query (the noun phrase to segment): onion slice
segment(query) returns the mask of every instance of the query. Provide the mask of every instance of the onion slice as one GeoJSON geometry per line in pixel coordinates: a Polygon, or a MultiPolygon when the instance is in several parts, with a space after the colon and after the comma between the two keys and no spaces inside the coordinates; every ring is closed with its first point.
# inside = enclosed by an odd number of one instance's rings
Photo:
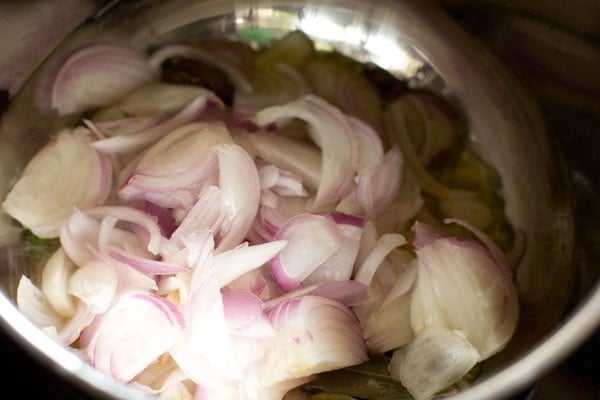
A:
{"type": "Polygon", "coordinates": [[[319,296],[307,295],[284,301],[269,312],[269,318],[277,334],[270,344],[264,361],[261,367],[263,380],[268,384],[308,376],[322,372],[358,364],[367,361],[366,347],[357,317],[344,304],[319,296]]]}
{"type": "Polygon", "coordinates": [[[81,339],[82,348],[97,369],[106,373],[123,382],[128,382],[160,356],[169,350],[180,338],[184,324],[184,319],[173,303],[159,296],[137,291],[132,291],[120,295],[116,303],[104,313],[96,318],[93,323],[84,330],[81,339]]]}
{"type": "Polygon", "coordinates": [[[74,208],[85,209],[101,204],[105,201],[111,188],[112,172],[109,161],[90,145],[91,141],[86,129],[66,129],[59,132],[56,138],[39,151],[29,162],[2,204],[4,211],[38,236],[44,238],[57,237],[63,220],[67,218],[74,208]]]}
{"type": "Polygon", "coordinates": [[[260,198],[260,181],[256,166],[252,158],[244,151],[242,147],[234,143],[226,143],[215,146],[219,164],[219,186],[222,196],[221,200],[225,214],[225,220],[220,229],[220,239],[216,248],[217,252],[235,247],[244,239],[251,227],[258,210],[260,198]]]}
{"type": "Polygon", "coordinates": [[[337,251],[341,248],[345,240],[335,223],[326,217],[313,214],[305,213],[291,218],[275,235],[276,240],[286,240],[287,244],[281,251],[270,263],[271,271],[276,282],[282,290],[289,291],[297,286],[337,251]]]}
{"type": "Polygon", "coordinates": [[[68,55],[64,56],[59,67],[56,71],[49,70],[40,85],[41,90],[49,90],[49,99],[43,99],[48,93],[39,93],[42,104],[47,101],[50,108],[54,109],[61,115],[71,114],[111,104],[118,100],[135,88],[152,80],[156,80],[158,76],[148,64],[144,53],[135,49],[120,45],[104,44],[88,44],[72,50],[68,55]]]}
{"type": "Polygon", "coordinates": [[[416,250],[419,266],[417,281],[412,295],[411,310],[411,323],[416,332],[429,326],[441,326],[451,330],[461,330],[467,339],[477,350],[483,360],[504,348],[514,333],[519,315],[517,292],[511,277],[506,272],[507,263],[500,264],[488,248],[476,240],[456,237],[443,237],[434,240],[416,250]]]}
{"type": "Polygon", "coordinates": [[[307,95],[295,101],[279,106],[275,106],[264,109],[255,115],[255,121],[260,126],[290,118],[298,118],[307,122],[310,126],[309,133],[312,139],[322,150],[322,164],[321,168],[322,174],[313,207],[317,208],[323,205],[339,201],[346,193],[353,179],[356,153],[354,151],[355,144],[352,131],[352,126],[344,114],[338,109],[317,96],[307,95]]]}
{"type": "Polygon", "coordinates": [[[480,359],[479,352],[458,332],[454,332],[438,327],[428,327],[418,333],[414,339],[406,346],[394,352],[388,368],[392,377],[400,381],[417,400],[429,400],[436,394],[462,378],[480,359]]]}

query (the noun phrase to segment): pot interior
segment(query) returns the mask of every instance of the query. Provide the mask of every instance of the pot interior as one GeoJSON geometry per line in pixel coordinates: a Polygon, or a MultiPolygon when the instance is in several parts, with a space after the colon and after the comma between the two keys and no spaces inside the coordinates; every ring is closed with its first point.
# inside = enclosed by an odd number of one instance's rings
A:
{"type": "MultiPolygon", "coordinates": [[[[499,191],[505,203],[505,211],[511,225],[525,237],[524,251],[518,265],[516,277],[521,303],[521,316],[518,330],[507,348],[487,362],[478,382],[493,378],[496,373],[522,359],[558,326],[569,306],[571,282],[575,273],[572,213],[568,182],[560,156],[546,134],[543,121],[535,105],[513,77],[491,56],[437,9],[414,1],[401,2],[319,1],[155,1],[119,2],[97,14],[67,37],[51,54],[48,63],[56,55],[79,44],[99,39],[126,43],[145,49],[192,38],[222,38],[247,41],[257,47],[297,29],[304,31],[315,43],[318,49],[338,51],[361,62],[370,62],[388,71],[411,88],[430,90],[444,97],[465,115],[469,132],[469,144],[498,174],[499,191]]],[[[46,115],[32,107],[38,74],[42,64],[13,98],[0,126],[0,194],[4,197],[13,182],[33,154],[62,126],[74,123],[73,118],[46,115]]],[[[26,250],[19,232],[6,217],[1,224],[0,273],[3,295],[14,304],[19,276],[31,273],[25,259],[26,250]]],[[[487,398],[496,398],[516,388],[499,388],[487,398]]],[[[40,347],[33,352],[43,358],[60,351],[48,352],[40,347]]],[[[31,347],[30,339],[24,336],[20,342],[31,347]]],[[[5,326],[13,322],[3,315],[5,326]]]]}

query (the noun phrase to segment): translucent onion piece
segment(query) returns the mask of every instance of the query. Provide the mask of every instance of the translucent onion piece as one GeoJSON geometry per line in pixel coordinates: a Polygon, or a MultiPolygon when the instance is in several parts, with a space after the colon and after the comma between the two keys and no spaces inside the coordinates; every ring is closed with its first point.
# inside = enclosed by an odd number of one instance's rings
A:
{"type": "Polygon", "coordinates": [[[93,323],[84,330],[81,339],[81,346],[93,365],[99,370],[107,373],[123,382],[128,382],[160,356],[166,352],[179,340],[184,324],[182,315],[171,302],[161,297],[144,292],[132,291],[121,295],[113,306],[104,313],[96,318],[93,323]]]}
{"type": "Polygon", "coordinates": [[[490,227],[494,220],[494,216],[491,208],[478,198],[469,198],[465,199],[441,199],[439,205],[441,210],[446,216],[456,218],[467,221],[480,229],[484,230],[490,227]]]}
{"type": "Polygon", "coordinates": [[[94,123],[103,122],[109,122],[134,117],[160,118],[164,116],[178,112],[195,99],[199,97],[206,97],[209,105],[214,104],[222,108],[224,105],[216,94],[208,89],[196,86],[175,84],[160,82],[152,82],[136,89],[118,102],[100,110],[94,114],[92,119],[94,123]]]}
{"type": "Polygon", "coordinates": [[[429,327],[417,333],[416,337],[407,345],[401,349],[394,352],[388,368],[392,377],[400,381],[417,400],[427,400],[433,398],[435,394],[461,379],[480,359],[479,353],[460,333],[452,332],[440,327],[429,327]]]}
{"type": "Polygon", "coordinates": [[[264,126],[268,124],[288,118],[298,118],[305,121],[309,124],[309,134],[312,139],[322,150],[321,178],[313,207],[317,208],[323,205],[339,201],[346,193],[353,179],[356,154],[354,151],[355,144],[351,126],[344,114],[338,109],[314,95],[307,95],[300,99],[285,105],[269,107],[256,114],[255,119],[258,125],[264,126]]]}
{"type": "Polygon", "coordinates": [[[417,271],[417,263],[410,263],[404,267],[402,272],[400,272],[396,281],[384,300],[381,304],[368,318],[364,326],[364,332],[367,346],[372,351],[379,353],[384,353],[397,348],[405,344],[411,340],[414,335],[410,319],[411,290],[416,279],[417,271]]]}
{"type": "Polygon", "coordinates": [[[302,180],[298,175],[281,169],[271,164],[263,165],[258,169],[262,190],[271,189],[277,194],[283,196],[296,196],[305,197],[309,195],[303,185],[302,180]]]}
{"type": "Polygon", "coordinates": [[[343,246],[345,239],[334,222],[323,216],[305,213],[294,217],[287,221],[275,235],[276,240],[286,240],[287,244],[275,258],[270,261],[271,271],[275,280],[282,290],[288,291],[296,287],[307,277],[343,246]]]}
{"type": "Polygon", "coordinates": [[[400,187],[403,167],[403,157],[398,147],[395,146],[385,154],[380,164],[358,173],[356,186],[351,194],[339,203],[336,209],[339,211],[356,214],[360,215],[367,219],[375,219],[388,209],[396,196],[400,187]]]}
{"type": "Polygon", "coordinates": [[[366,348],[358,320],[350,310],[341,303],[318,296],[309,295],[291,299],[283,302],[269,312],[269,319],[278,333],[270,344],[264,362],[261,366],[266,383],[273,383],[295,378],[305,377],[322,372],[358,364],[367,361],[366,348]]]}
{"type": "Polygon", "coordinates": [[[222,197],[221,203],[226,217],[219,231],[220,238],[216,248],[217,252],[233,248],[242,242],[250,229],[257,213],[260,199],[260,184],[258,172],[254,161],[242,147],[233,143],[215,145],[219,166],[219,186],[222,197]]]}
{"type": "Polygon", "coordinates": [[[63,220],[69,216],[74,207],[84,209],[103,203],[106,199],[111,188],[112,172],[106,158],[91,147],[89,135],[77,130],[61,130],[55,139],[39,151],[29,162],[20,177],[7,196],[2,205],[4,211],[38,236],[44,238],[57,237],[63,220]]]}
{"type": "Polygon", "coordinates": [[[302,65],[313,55],[314,51],[313,41],[303,32],[298,30],[290,33],[272,43],[270,47],[262,49],[255,58],[254,63],[258,68],[263,68],[278,62],[285,62],[290,65],[298,67],[302,65]]]}
{"type": "Polygon", "coordinates": [[[514,333],[519,315],[517,292],[511,277],[507,274],[505,264],[500,264],[485,246],[474,240],[450,237],[436,239],[416,250],[419,266],[417,282],[413,291],[411,309],[411,323],[416,332],[429,326],[441,326],[451,330],[459,330],[464,332],[466,339],[478,350],[482,359],[486,359],[504,348],[514,333]]]}
{"type": "Polygon", "coordinates": [[[403,235],[394,233],[388,233],[380,236],[376,243],[366,258],[357,268],[354,279],[357,281],[369,286],[371,283],[375,274],[381,263],[392,250],[407,243],[406,239],[403,235]]]}
{"type": "Polygon", "coordinates": [[[141,228],[141,231],[136,233],[146,241],[148,251],[155,255],[159,252],[164,238],[163,237],[156,219],[141,211],[127,206],[99,206],[86,211],[87,216],[98,219],[110,216],[122,221],[130,223],[135,227],[141,228]]]}
{"type": "Polygon", "coordinates": [[[362,171],[368,170],[380,164],[384,157],[384,152],[382,140],[378,133],[369,125],[356,117],[348,116],[348,120],[352,126],[354,139],[357,142],[358,154],[356,169],[359,173],[362,171]]]}
{"type": "Polygon", "coordinates": [[[221,192],[219,188],[215,186],[208,186],[203,189],[195,203],[180,223],[171,236],[171,241],[178,246],[182,248],[184,238],[203,230],[208,229],[213,232],[218,229],[225,217],[225,213],[220,206],[221,202],[221,192]]]}
{"type": "Polygon", "coordinates": [[[273,133],[258,133],[243,134],[236,137],[236,142],[240,144],[249,153],[260,158],[277,167],[295,174],[301,177],[306,187],[312,190],[317,190],[321,177],[321,166],[322,164],[321,155],[317,148],[293,140],[273,133]]]}
{"type": "Polygon", "coordinates": [[[252,116],[257,112],[266,107],[288,103],[310,93],[310,88],[307,81],[302,74],[289,64],[280,62],[273,65],[266,69],[254,70],[251,76],[252,81],[253,91],[248,93],[236,93],[234,101],[233,110],[234,114],[242,119],[248,116],[252,116]]]}
{"type": "Polygon", "coordinates": [[[118,262],[128,265],[140,272],[151,275],[166,275],[187,272],[188,270],[185,266],[157,260],[150,259],[134,255],[126,251],[113,247],[109,249],[109,256],[118,262]]]}
{"type": "Polygon", "coordinates": [[[197,119],[202,112],[206,109],[208,97],[204,96],[200,96],[195,98],[181,110],[164,121],[145,130],[136,133],[132,135],[123,135],[115,136],[100,140],[94,143],[95,148],[104,153],[115,154],[129,153],[141,150],[155,142],[170,132],[197,119]]]}
{"type": "Polygon", "coordinates": [[[100,261],[92,261],[76,270],[69,280],[69,293],[81,299],[87,306],[90,312],[94,314],[100,314],[107,310],[111,303],[116,292],[118,284],[118,275],[110,265],[100,261]]]}
{"type": "Polygon", "coordinates": [[[383,115],[384,127],[387,134],[391,139],[399,144],[406,161],[407,165],[413,172],[417,178],[422,189],[431,194],[442,198],[451,197],[463,198],[468,197],[475,196],[474,192],[449,188],[443,185],[434,179],[425,168],[419,159],[417,154],[411,141],[406,123],[405,111],[402,102],[396,101],[388,106],[383,115]]]}
{"type": "Polygon", "coordinates": [[[404,167],[401,185],[395,199],[392,202],[386,209],[381,212],[375,222],[378,231],[383,233],[387,232],[402,231],[409,228],[408,224],[416,217],[423,207],[425,203],[421,191],[420,187],[416,182],[410,170],[404,167]]]}
{"type": "Polygon", "coordinates": [[[85,303],[78,300],[75,314],[66,320],[58,333],[59,340],[66,345],[69,346],[76,342],[84,328],[88,326],[93,320],[96,315],[91,313],[85,303]]]}
{"type": "Polygon", "coordinates": [[[77,267],[67,256],[63,249],[59,247],[48,260],[45,265],[42,274],[41,288],[45,296],[52,307],[57,313],[63,317],[71,317],[75,314],[76,306],[76,301],[68,292],[68,283],[71,276],[77,267]]]}
{"type": "Polygon", "coordinates": [[[353,271],[355,262],[359,249],[362,232],[362,219],[339,213],[333,213],[333,220],[335,221],[340,232],[344,237],[341,247],[320,266],[307,277],[303,280],[302,285],[305,286],[327,282],[345,281],[350,279],[353,271]]]}
{"type": "Polygon", "coordinates": [[[217,254],[214,259],[215,267],[215,278],[221,287],[228,285],[236,279],[249,272],[266,264],[282,250],[288,241],[280,240],[252,246],[249,246],[247,242],[243,243],[231,250],[217,254]]]}
{"type": "Polygon", "coordinates": [[[286,293],[270,296],[265,303],[265,309],[269,310],[277,306],[287,300],[300,297],[307,295],[313,295],[323,297],[337,301],[347,306],[352,306],[365,301],[368,297],[368,286],[350,279],[344,281],[329,281],[295,288],[295,289],[286,293]]]}
{"type": "Polygon", "coordinates": [[[450,150],[457,140],[459,135],[459,126],[456,118],[451,118],[448,107],[442,103],[442,99],[432,94],[424,93],[408,93],[396,101],[402,102],[409,112],[413,111],[408,117],[407,124],[408,130],[412,137],[412,141],[422,163],[424,165],[431,161],[435,156],[446,151],[450,150]]]}
{"type": "Polygon", "coordinates": [[[163,115],[158,116],[138,117],[131,117],[103,122],[96,122],[86,119],[82,120],[83,124],[100,138],[104,138],[121,135],[131,135],[150,128],[162,121],[163,115]]]}
{"type": "MultiPolygon", "coordinates": [[[[155,80],[158,76],[148,64],[144,53],[135,49],[113,44],[89,44],[74,50],[63,59],[59,68],[50,76],[43,78],[52,82],[39,85],[44,91],[46,85],[50,86],[49,101],[49,106],[60,114],[64,115],[91,109],[110,104],[118,100],[135,88],[150,81],[155,80]]],[[[49,95],[40,92],[40,96],[49,95]]]]}
{"type": "Polygon", "coordinates": [[[29,319],[33,323],[40,328],[47,327],[60,327],[63,322],[62,317],[55,311],[47,300],[43,292],[27,277],[23,275],[20,279],[18,283],[16,300],[19,311],[29,319]]]}

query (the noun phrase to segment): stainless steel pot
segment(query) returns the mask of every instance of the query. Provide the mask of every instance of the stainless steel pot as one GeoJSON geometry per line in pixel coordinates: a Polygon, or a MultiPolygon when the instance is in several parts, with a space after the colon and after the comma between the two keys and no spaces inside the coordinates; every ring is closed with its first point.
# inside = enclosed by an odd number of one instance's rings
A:
{"type": "MultiPolygon", "coordinates": [[[[363,2],[356,0],[315,1],[307,0],[234,1],[230,0],[114,1],[107,4],[86,0],[64,0],[56,7],[34,1],[27,10],[11,5],[0,4],[1,14],[13,19],[5,28],[15,39],[25,40],[21,46],[5,40],[0,66],[0,85],[10,99],[0,123],[0,198],[4,196],[14,178],[30,157],[64,120],[44,116],[31,109],[31,89],[35,83],[37,68],[45,57],[81,42],[101,37],[127,41],[142,48],[193,35],[237,38],[244,29],[261,29],[274,37],[296,28],[302,29],[318,43],[325,43],[361,61],[372,61],[408,82],[413,87],[431,89],[447,97],[467,115],[471,145],[500,174],[502,194],[506,201],[506,212],[511,222],[527,236],[527,246],[516,274],[522,308],[521,323],[510,345],[486,364],[484,372],[474,385],[454,397],[458,400],[504,399],[530,386],[541,376],[567,357],[591,335],[600,323],[600,287],[595,274],[585,293],[577,292],[580,274],[593,269],[577,239],[579,234],[573,212],[572,182],[555,141],[550,136],[537,104],[504,65],[461,28],[437,4],[415,0],[363,2]],[[25,27],[22,21],[34,21],[25,27]]],[[[14,297],[17,280],[25,268],[22,257],[22,246],[5,219],[0,226],[0,277],[2,284],[0,295],[0,328],[30,355],[77,387],[96,396],[120,399],[143,399],[144,395],[103,375],[80,360],[77,355],[55,343],[20,314],[15,306],[14,297]]]]}

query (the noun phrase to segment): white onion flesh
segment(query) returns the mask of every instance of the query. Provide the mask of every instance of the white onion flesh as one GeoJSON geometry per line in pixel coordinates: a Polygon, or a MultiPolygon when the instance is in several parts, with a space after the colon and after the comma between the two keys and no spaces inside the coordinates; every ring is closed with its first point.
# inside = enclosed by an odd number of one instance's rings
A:
{"type": "Polygon", "coordinates": [[[48,301],[57,313],[66,318],[71,317],[75,314],[76,306],[75,300],[68,292],[68,283],[71,276],[75,271],[77,267],[67,256],[63,249],[61,247],[53,253],[46,263],[43,270],[41,288],[48,301]]]}
{"type": "Polygon", "coordinates": [[[419,332],[409,344],[399,350],[395,351],[389,366],[392,377],[399,380],[417,400],[427,400],[433,398],[435,394],[446,388],[460,379],[480,360],[480,356],[476,349],[460,334],[438,327],[428,327],[419,332]]]}
{"type": "Polygon", "coordinates": [[[77,130],[62,130],[54,140],[48,144],[32,158],[2,204],[3,210],[40,237],[47,238],[57,237],[63,220],[70,214],[73,208],[84,209],[101,204],[106,200],[111,188],[112,172],[107,160],[91,146],[91,139],[87,133],[77,130]]]}
{"type": "Polygon", "coordinates": [[[506,262],[502,264],[498,263],[488,248],[475,240],[455,237],[442,237],[433,240],[416,250],[419,267],[417,282],[413,291],[411,307],[411,320],[413,328],[416,332],[430,326],[440,326],[450,330],[459,330],[464,332],[466,338],[477,350],[483,359],[490,357],[504,348],[514,333],[518,319],[518,299],[514,284],[505,268],[506,262]],[[469,289],[457,291],[457,287],[469,289]]]}
{"type": "Polygon", "coordinates": [[[255,121],[262,126],[288,118],[298,118],[308,122],[311,128],[309,132],[314,142],[321,148],[323,153],[322,164],[322,175],[314,204],[315,209],[319,206],[340,200],[346,192],[351,182],[354,173],[353,168],[353,158],[358,156],[352,152],[355,148],[352,127],[344,114],[336,108],[314,95],[308,95],[285,105],[269,107],[255,114],[255,121]]]}
{"type": "Polygon", "coordinates": [[[135,88],[150,81],[155,80],[158,76],[147,63],[145,56],[143,52],[120,45],[108,44],[92,44],[75,49],[61,64],[56,72],[45,78],[49,80],[50,92],[49,106],[62,115],[74,113],[112,104],[135,88]]]}

